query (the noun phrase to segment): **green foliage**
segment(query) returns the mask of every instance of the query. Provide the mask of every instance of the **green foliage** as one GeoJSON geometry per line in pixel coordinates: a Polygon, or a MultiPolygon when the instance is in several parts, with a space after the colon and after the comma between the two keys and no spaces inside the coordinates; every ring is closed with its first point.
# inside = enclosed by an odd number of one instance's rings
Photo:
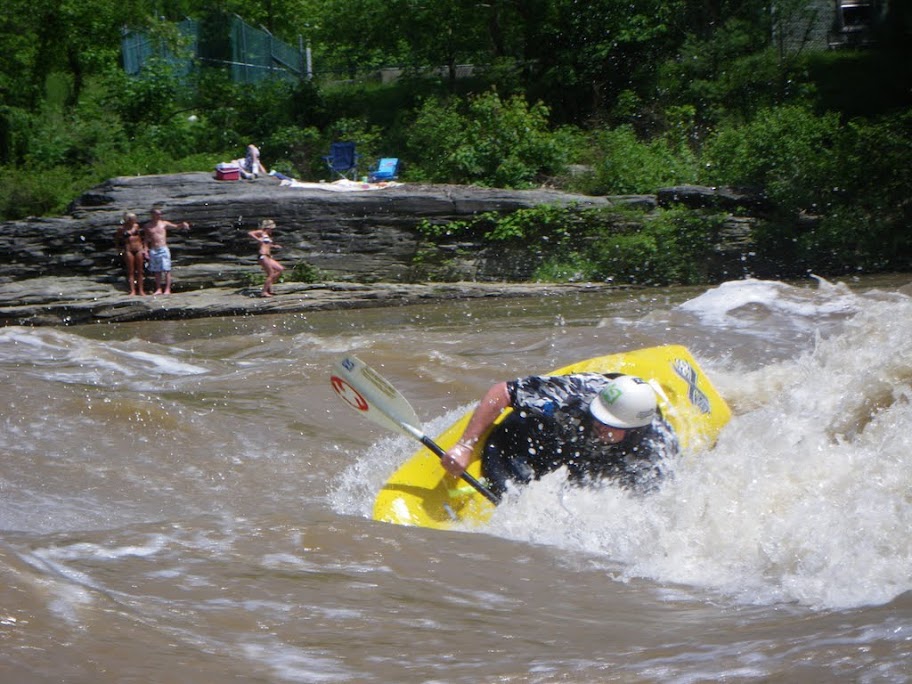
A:
{"type": "Polygon", "coordinates": [[[579,253],[564,254],[560,259],[549,259],[535,268],[532,280],[536,282],[561,282],[565,283],[580,282],[594,282],[593,274],[595,270],[593,263],[583,255],[579,253]]]}
{"type": "Polygon", "coordinates": [[[693,284],[707,280],[706,264],[710,244],[716,240],[723,218],[714,214],[701,214],[685,209],[673,209],[659,212],[646,218],[643,224],[599,240],[592,249],[593,279],[622,283],[660,285],[669,284],[693,284]]]}
{"type": "Polygon", "coordinates": [[[597,131],[592,134],[592,143],[588,153],[588,159],[594,168],[593,172],[575,183],[577,188],[590,194],[600,195],[654,193],[658,188],[685,183],[694,182],[697,175],[697,159],[690,147],[680,137],[681,129],[666,137],[643,141],[637,136],[632,126],[624,125],[616,128],[597,131]]]}
{"type": "MultiPolygon", "coordinates": [[[[434,226],[425,221],[419,228],[427,239],[440,246],[472,239],[486,246],[499,243],[522,247],[532,260],[540,264],[535,271],[534,279],[549,281],[597,281],[644,285],[673,284],[690,284],[705,281],[709,276],[707,267],[710,245],[716,241],[724,216],[682,209],[662,210],[649,214],[627,209],[542,205],[504,215],[488,212],[469,220],[434,226]]],[[[430,260],[430,249],[422,250],[423,258],[430,260]]]]}
{"type": "Polygon", "coordinates": [[[774,104],[780,97],[782,84],[788,80],[785,75],[788,65],[781,62],[773,50],[767,49],[768,29],[764,24],[748,18],[731,17],[716,30],[707,35],[690,34],[680,48],[678,59],[666,61],[659,69],[659,87],[669,101],[690,103],[695,107],[699,120],[707,124],[715,124],[724,120],[741,119],[750,116],[756,109],[774,104]]]}
{"type": "Polygon", "coordinates": [[[449,240],[476,239],[494,242],[516,242],[531,245],[550,242],[552,247],[563,244],[572,238],[578,231],[594,221],[596,214],[575,208],[552,205],[540,205],[505,214],[494,212],[484,212],[469,220],[433,223],[425,219],[418,224],[418,229],[429,241],[442,242],[449,240]]]}
{"type": "Polygon", "coordinates": [[[594,115],[601,118],[609,112],[617,94],[631,88],[641,93],[651,91],[657,65],[674,54],[675,47],[682,39],[678,27],[687,4],[680,0],[648,0],[636,3],[621,3],[614,0],[594,0],[584,3],[571,0],[553,2],[554,10],[542,28],[541,39],[535,50],[543,70],[539,80],[546,85],[549,92],[549,104],[563,116],[572,116],[576,122],[594,115]]]}
{"type": "Polygon", "coordinates": [[[183,114],[193,113],[201,125],[199,145],[207,149],[236,150],[230,154],[234,157],[240,156],[247,144],[253,142],[259,146],[268,165],[276,152],[300,164],[300,150],[269,150],[271,138],[276,137],[276,144],[288,147],[287,132],[293,130],[306,130],[325,123],[324,104],[320,95],[310,83],[293,84],[281,79],[265,79],[255,84],[238,84],[231,82],[228,72],[201,68],[196,75],[196,93],[191,107],[182,107],[183,114]]]}
{"type": "Polygon", "coordinates": [[[752,121],[742,126],[728,125],[716,132],[706,143],[703,156],[705,167],[704,181],[712,185],[729,185],[762,188],[776,204],[786,211],[809,210],[823,207],[837,157],[836,147],[840,132],[840,121],[836,114],[817,115],[805,107],[789,105],[761,110],[752,121]]]}
{"type": "Polygon", "coordinates": [[[283,274],[283,279],[290,282],[313,283],[320,282],[323,278],[323,274],[319,269],[304,261],[299,261],[290,270],[286,270],[283,274]]]}
{"type": "Polygon", "coordinates": [[[912,112],[905,112],[875,121],[860,119],[851,121],[842,129],[834,155],[834,160],[826,181],[827,208],[817,229],[800,236],[797,241],[800,259],[816,268],[839,272],[849,272],[861,270],[907,270],[912,264],[912,202],[909,191],[912,186],[912,112]]]}
{"type": "MultiPolygon", "coordinates": [[[[757,235],[762,249],[779,253],[795,267],[829,270],[907,268],[912,260],[909,193],[912,158],[908,88],[912,72],[907,13],[891,9],[889,28],[865,51],[787,50],[781,35],[799,35],[817,10],[803,0],[721,0],[712,3],[551,0],[477,3],[399,0],[223,0],[218,9],[238,13],[293,45],[301,34],[313,49],[318,78],[296,84],[268,80],[253,86],[232,84],[227,72],[203,61],[192,68],[154,60],[139,78],[127,78],[117,64],[122,27],[144,30],[175,49],[182,42],[176,27],[149,16],[149,4],[134,0],[56,0],[51,3],[6,0],[0,26],[0,148],[0,219],[61,212],[78,193],[111,176],[211,169],[214,163],[240,157],[247,142],[259,144],[266,165],[298,178],[326,178],[322,158],[333,139],[355,140],[365,166],[380,156],[399,156],[408,180],[523,187],[546,183],[591,194],[653,193],[659,187],[690,182],[751,187],[766,194],[775,211],[757,235]],[[404,71],[394,84],[367,79],[368,71],[396,64],[404,71]],[[457,64],[474,64],[472,77],[454,79],[457,64]],[[794,219],[800,212],[810,218],[797,231],[794,219]]],[[[696,228],[663,211],[659,223],[550,208],[427,228],[429,240],[469,238],[528,248],[544,276],[646,281],[690,281],[700,253],[690,237],[713,231],[712,219],[699,215],[696,228]]],[[[190,15],[212,29],[212,2],[171,0],[154,11],[172,21],[190,15]]]]}
{"type": "MultiPolygon", "coordinates": [[[[909,199],[912,186],[912,111],[905,111],[876,120],[857,119],[849,122],[841,142],[838,168],[841,172],[837,193],[845,198],[846,202],[878,214],[898,227],[904,224],[908,227],[912,204],[909,199]]],[[[897,231],[907,245],[912,236],[908,230],[897,231]]]]}
{"type": "Polygon", "coordinates": [[[191,93],[183,73],[178,67],[166,60],[151,59],[139,77],[129,77],[118,71],[109,74],[107,82],[109,90],[108,106],[116,112],[131,133],[141,130],[146,126],[158,126],[165,125],[173,119],[178,111],[188,108],[191,93]]]}
{"type": "Polygon", "coordinates": [[[6,220],[62,213],[74,195],[78,185],[66,167],[57,167],[40,172],[29,169],[2,167],[0,171],[0,213],[6,220]]]}
{"type": "Polygon", "coordinates": [[[802,63],[807,75],[806,79],[814,83],[814,98],[819,110],[840,112],[844,117],[861,117],[876,118],[884,113],[894,111],[909,103],[908,95],[912,62],[912,43],[907,36],[905,49],[891,49],[856,51],[820,51],[808,53],[802,63]]]}
{"type": "Polygon", "coordinates": [[[817,115],[804,108],[790,106],[764,110],[745,126],[724,128],[708,141],[704,157],[707,163],[707,183],[751,185],[765,190],[781,217],[791,217],[800,212],[818,216],[812,228],[795,234],[790,220],[773,221],[758,236],[764,249],[818,272],[844,272],[862,269],[907,269],[912,262],[912,239],[907,231],[912,219],[908,190],[912,185],[912,112],[903,112],[877,120],[857,119],[843,123],[835,113],[817,115]]]}
{"type": "Polygon", "coordinates": [[[67,84],[66,103],[73,106],[78,102],[84,85],[92,77],[103,73],[118,62],[120,32],[123,25],[139,23],[145,11],[141,3],[134,0],[115,2],[111,0],[56,0],[52,2],[36,2],[29,0],[5,0],[0,15],[0,44],[4,45],[0,59],[0,100],[9,105],[32,109],[37,108],[45,95],[49,79],[62,75],[67,84]]]}
{"type": "Polygon", "coordinates": [[[0,163],[19,165],[23,164],[27,153],[31,138],[32,115],[25,109],[13,106],[0,105],[0,163]]]}
{"type": "Polygon", "coordinates": [[[294,178],[305,178],[310,175],[303,173],[318,166],[321,154],[325,154],[321,131],[314,127],[301,128],[290,126],[281,128],[275,131],[266,139],[261,147],[261,156],[268,161],[269,168],[294,178]]]}
{"type": "MultiPolygon", "coordinates": [[[[276,282],[296,282],[309,284],[321,282],[324,278],[323,274],[319,269],[304,261],[299,261],[290,269],[285,269],[276,282]]],[[[242,277],[245,284],[250,287],[261,286],[265,283],[265,274],[262,270],[258,270],[244,273],[242,277]]]]}
{"type": "Polygon", "coordinates": [[[435,98],[426,100],[419,111],[408,141],[413,160],[412,177],[436,182],[475,183],[500,187],[530,187],[541,174],[554,174],[567,163],[548,126],[548,111],[542,104],[528,105],[523,97],[515,96],[503,100],[493,91],[469,98],[465,101],[445,101],[435,98]]]}

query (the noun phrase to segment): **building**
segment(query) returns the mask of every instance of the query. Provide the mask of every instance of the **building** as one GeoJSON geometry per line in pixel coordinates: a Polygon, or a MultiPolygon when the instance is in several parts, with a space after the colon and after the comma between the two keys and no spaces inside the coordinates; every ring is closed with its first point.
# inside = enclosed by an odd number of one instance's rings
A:
{"type": "Polygon", "coordinates": [[[792,0],[773,4],[771,10],[774,41],[783,55],[808,50],[835,49],[851,47],[862,47],[876,42],[878,34],[888,20],[890,0],[792,0]]]}

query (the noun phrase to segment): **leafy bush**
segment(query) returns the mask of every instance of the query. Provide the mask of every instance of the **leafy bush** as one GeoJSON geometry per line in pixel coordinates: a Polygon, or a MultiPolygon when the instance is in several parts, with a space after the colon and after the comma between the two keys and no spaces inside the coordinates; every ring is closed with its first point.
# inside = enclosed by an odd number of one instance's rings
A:
{"type": "Polygon", "coordinates": [[[313,283],[321,281],[324,277],[322,272],[317,268],[305,261],[299,261],[294,265],[290,271],[285,271],[284,276],[285,280],[290,282],[313,283]]]}
{"type": "Polygon", "coordinates": [[[548,109],[541,104],[528,105],[523,97],[517,96],[502,100],[496,92],[488,92],[462,101],[431,98],[424,101],[409,135],[408,144],[413,160],[412,177],[433,182],[474,183],[499,187],[530,187],[541,174],[553,175],[566,164],[563,152],[548,129],[548,109]]]}
{"type": "MultiPolygon", "coordinates": [[[[661,210],[648,214],[633,209],[565,207],[543,205],[503,215],[487,212],[470,220],[437,225],[424,222],[418,227],[429,240],[440,246],[470,240],[483,244],[504,243],[522,247],[533,261],[539,262],[533,278],[545,281],[600,281],[633,284],[689,284],[706,281],[708,274],[709,247],[717,238],[723,219],[721,215],[683,209],[661,210]]],[[[421,254],[426,261],[431,259],[426,247],[421,254]]]]}
{"type": "MultiPolygon", "coordinates": [[[[324,279],[324,275],[319,269],[304,261],[299,261],[290,269],[286,269],[280,276],[277,282],[281,283],[286,282],[317,283],[324,279]]],[[[245,284],[250,287],[263,285],[265,281],[265,273],[261,270],[245,272],[242,277],[245,284]]]]}
{"type": "Polygon", "coordinates": [[[905,112],[877,121],[858,119],[849,122],[842,130],[836,148],[832,173],[826,180],[827,208],[817,229],[798,237],[800,258],[815,268],[837,271],[908,269],[912,263],[912,234],[908,231],[912,221],[912,201],[908,192],[912,184],[912,112],[905,112]]]}
{"type": "Polygon", "coordinates": [[[593,246],[594,280],[656,285],[671,284],[692,284],[705,281],[707,277],[706,268],[709,246],[716,240],[723,217],[713,214],[701,214],[688,209],[672,209],[657,212],[653,215],[646,217],[642,225],[601,239],[593,246]]]}
{"type": "Polygon", "coordinates": [[[7,221],[28,217],[63,213],[69,203],[78,192],[79,185],[69,169],[65,167],[37,170],[30,168],[19,168],[5,167],[0,170],[0,216],[7,221]]]}
{"type": "Polygon", "coordinates": [[[595,195],[653,193],[659,188],[694,181],[697,174],[695,157],[688,146],[678,138],[679,131],[673,129],[670,137],[662,137],[647,141],[640,140],[631,125],[623,125],[616,128],[597,131],[592,134],[592,142],[589,154],[594,171],[576,183],[580,190],[595,195]]]}
{"type": "Polygon", "coordinates": [[[912,261],[912,239],[907,232],[912,219],[908,188],[912,185],[912,113],[904,112],[876,121],[857,119],[843,124],[835,113],[817,115],[802,107],[786,106],[761,111],[749,124],[739,127],[727,127],[708,140],[705,151],[706,181],[712,184],[746,185],[764,190],[785,219],[769,223],[757,235],[759,247],[805,268],[825,274],[866,269],[908,268],[912,261]],[[795,232],[793,219],[800,212],[817,217],[811,228],[795,232]]]}
{"type": "Polygon", "coordinates": [[[777,205],[787,211],[822,209],[838,163],[837,144],[840,132],[840,121],[836,114],[816,115],[806,107],[787,105],[763,110],[747,125],[723,127],[707,140],[703,153],[704,181],[709,184],[762,188],[777,205]]]}
{"type": "Polygon", "coordinates": [[[142,74],[138,77],[131,77],[118,70],[112,70],[106,75],[107,101],[108,108],[117,113],[131,134],[141,129],[146,125],[163,125],[172,120],[179,111],[187,108],[192,94],[182,69],[166,60],[152,59],[144,66],[142,74]]]}
{"type": "Polygon", "coordinates": [[[701,126],[712,126],[749,119],[759,109],[772,106],[794,96],[805,95],[806,81],[796,72],[800,66],[791,59],[783,59],[778,51],[768,46],[769,26],[758,17],[750,19],[733,17],[726,20],[710,35],[688,35],[676,57],[659,67],[659,88],[665,101],[695,105],[697,118],[701,126]]]}
{"type": "Polygon", "coordinates": [[[309,178],[312,169],[318,167],[320,155],[325,154],[320,131],[313,127],[302,128],[290,126],[281,128],[273,132],[264,142],[261,149],[261,155],[268,168],[273,169],[294,178],[309,178]]]}
{"type": "Polygon", "coordinates": [[[539,205],[506,214],[495,212],[484,212],[467,220],[436,223],[424,220],[417,225],[418,230],[432,242],[443,243],[450,241],[477,240],[492,242],[515,242],[525,244],[531,249],[540,244],[549,249],[556,249],[579,237],[583,237],[600,216],[596,210],[579,208],[574,206],[539,205]]]}
{"type": "Polygon", "coordinates": [[[31,129],[33,118],[29,112],[19,107],[0,105],[0,163],[7,164],[22,164],[27,154],[31,136],[31,129]]]}

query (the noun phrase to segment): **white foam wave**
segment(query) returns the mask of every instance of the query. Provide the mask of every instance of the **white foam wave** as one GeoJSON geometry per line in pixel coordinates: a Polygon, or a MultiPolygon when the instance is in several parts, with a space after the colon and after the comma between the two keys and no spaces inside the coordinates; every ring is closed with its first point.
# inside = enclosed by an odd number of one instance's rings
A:
{"type": "Polygon", "coordinates": [[[117,353],[125,356],[132,360],[143,362],[146,373],[151,371],[164,375],[181,376],[205,374],[207,369],[198,365],[180,361],[171,356],[140,351],[127,351],[117,350],[117,353]]]}
{"type": "Polygon", "coordinates": [[[55,329],[37,330],[15,327],[0,329],[0,367],[6,365],[16,368],[32,368],[35,375],[43,379],[66,383],[82,383],[102,385],[124,378],[144,378],[181,377],[205,374],[208,368],[181,360],[166,351],[136,348],[146,343],[139,341],[118,342],[98,341],[55,329]]]}
{"type": "Polygon", "coordinates": [[[716,327],[750,328],[754,327],[769,328],[768,319],[774,316],[779,323],[787,320],[794,326],[820,325],[824,319],[838,319],[855,314],[862,301],[845,284],[834,284],[817,277],[817,287],[801,287],[777,281],[747,280],[726,282],[680,305],[677,309],[695,314],[706,324],[716,327]]]}
{"type": "Polygon", "coordinates": [[[876,301],[858,299],[857,312],[839,335],[820,341],[804,355],[741,376],[744,394],[754,395],[748,409],[733,419],[714,450],[679,461],[672,480],[657,495],[640,499],[613,488],[571,491],[557,475],[534,484],[516,501],[499,509],[490,530],[511,537],[597,553],[625,566],[624,574],[719,589],[749,601],[793,601],[813,607],[836,608],[885,603],[912,588],[912,542],[908,534],[912,521],[912,300],[876,301]]]}

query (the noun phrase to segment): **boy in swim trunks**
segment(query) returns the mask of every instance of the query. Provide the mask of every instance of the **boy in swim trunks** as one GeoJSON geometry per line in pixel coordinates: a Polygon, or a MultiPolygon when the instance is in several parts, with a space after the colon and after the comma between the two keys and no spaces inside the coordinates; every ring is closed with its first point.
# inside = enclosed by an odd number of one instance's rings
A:
{"type": "Polygon", "coordinates": [[[167,232],[169,228],[189,231],[190,225],[187,221],[176,224],[163,219],[161,210],[154,207],[151,211],[151,219],[143,228],[143,239],[149,254],[149,270],[153,273],[156,287],[154,294],[171,294],[171,255],[167,243],[167,232]]]}

